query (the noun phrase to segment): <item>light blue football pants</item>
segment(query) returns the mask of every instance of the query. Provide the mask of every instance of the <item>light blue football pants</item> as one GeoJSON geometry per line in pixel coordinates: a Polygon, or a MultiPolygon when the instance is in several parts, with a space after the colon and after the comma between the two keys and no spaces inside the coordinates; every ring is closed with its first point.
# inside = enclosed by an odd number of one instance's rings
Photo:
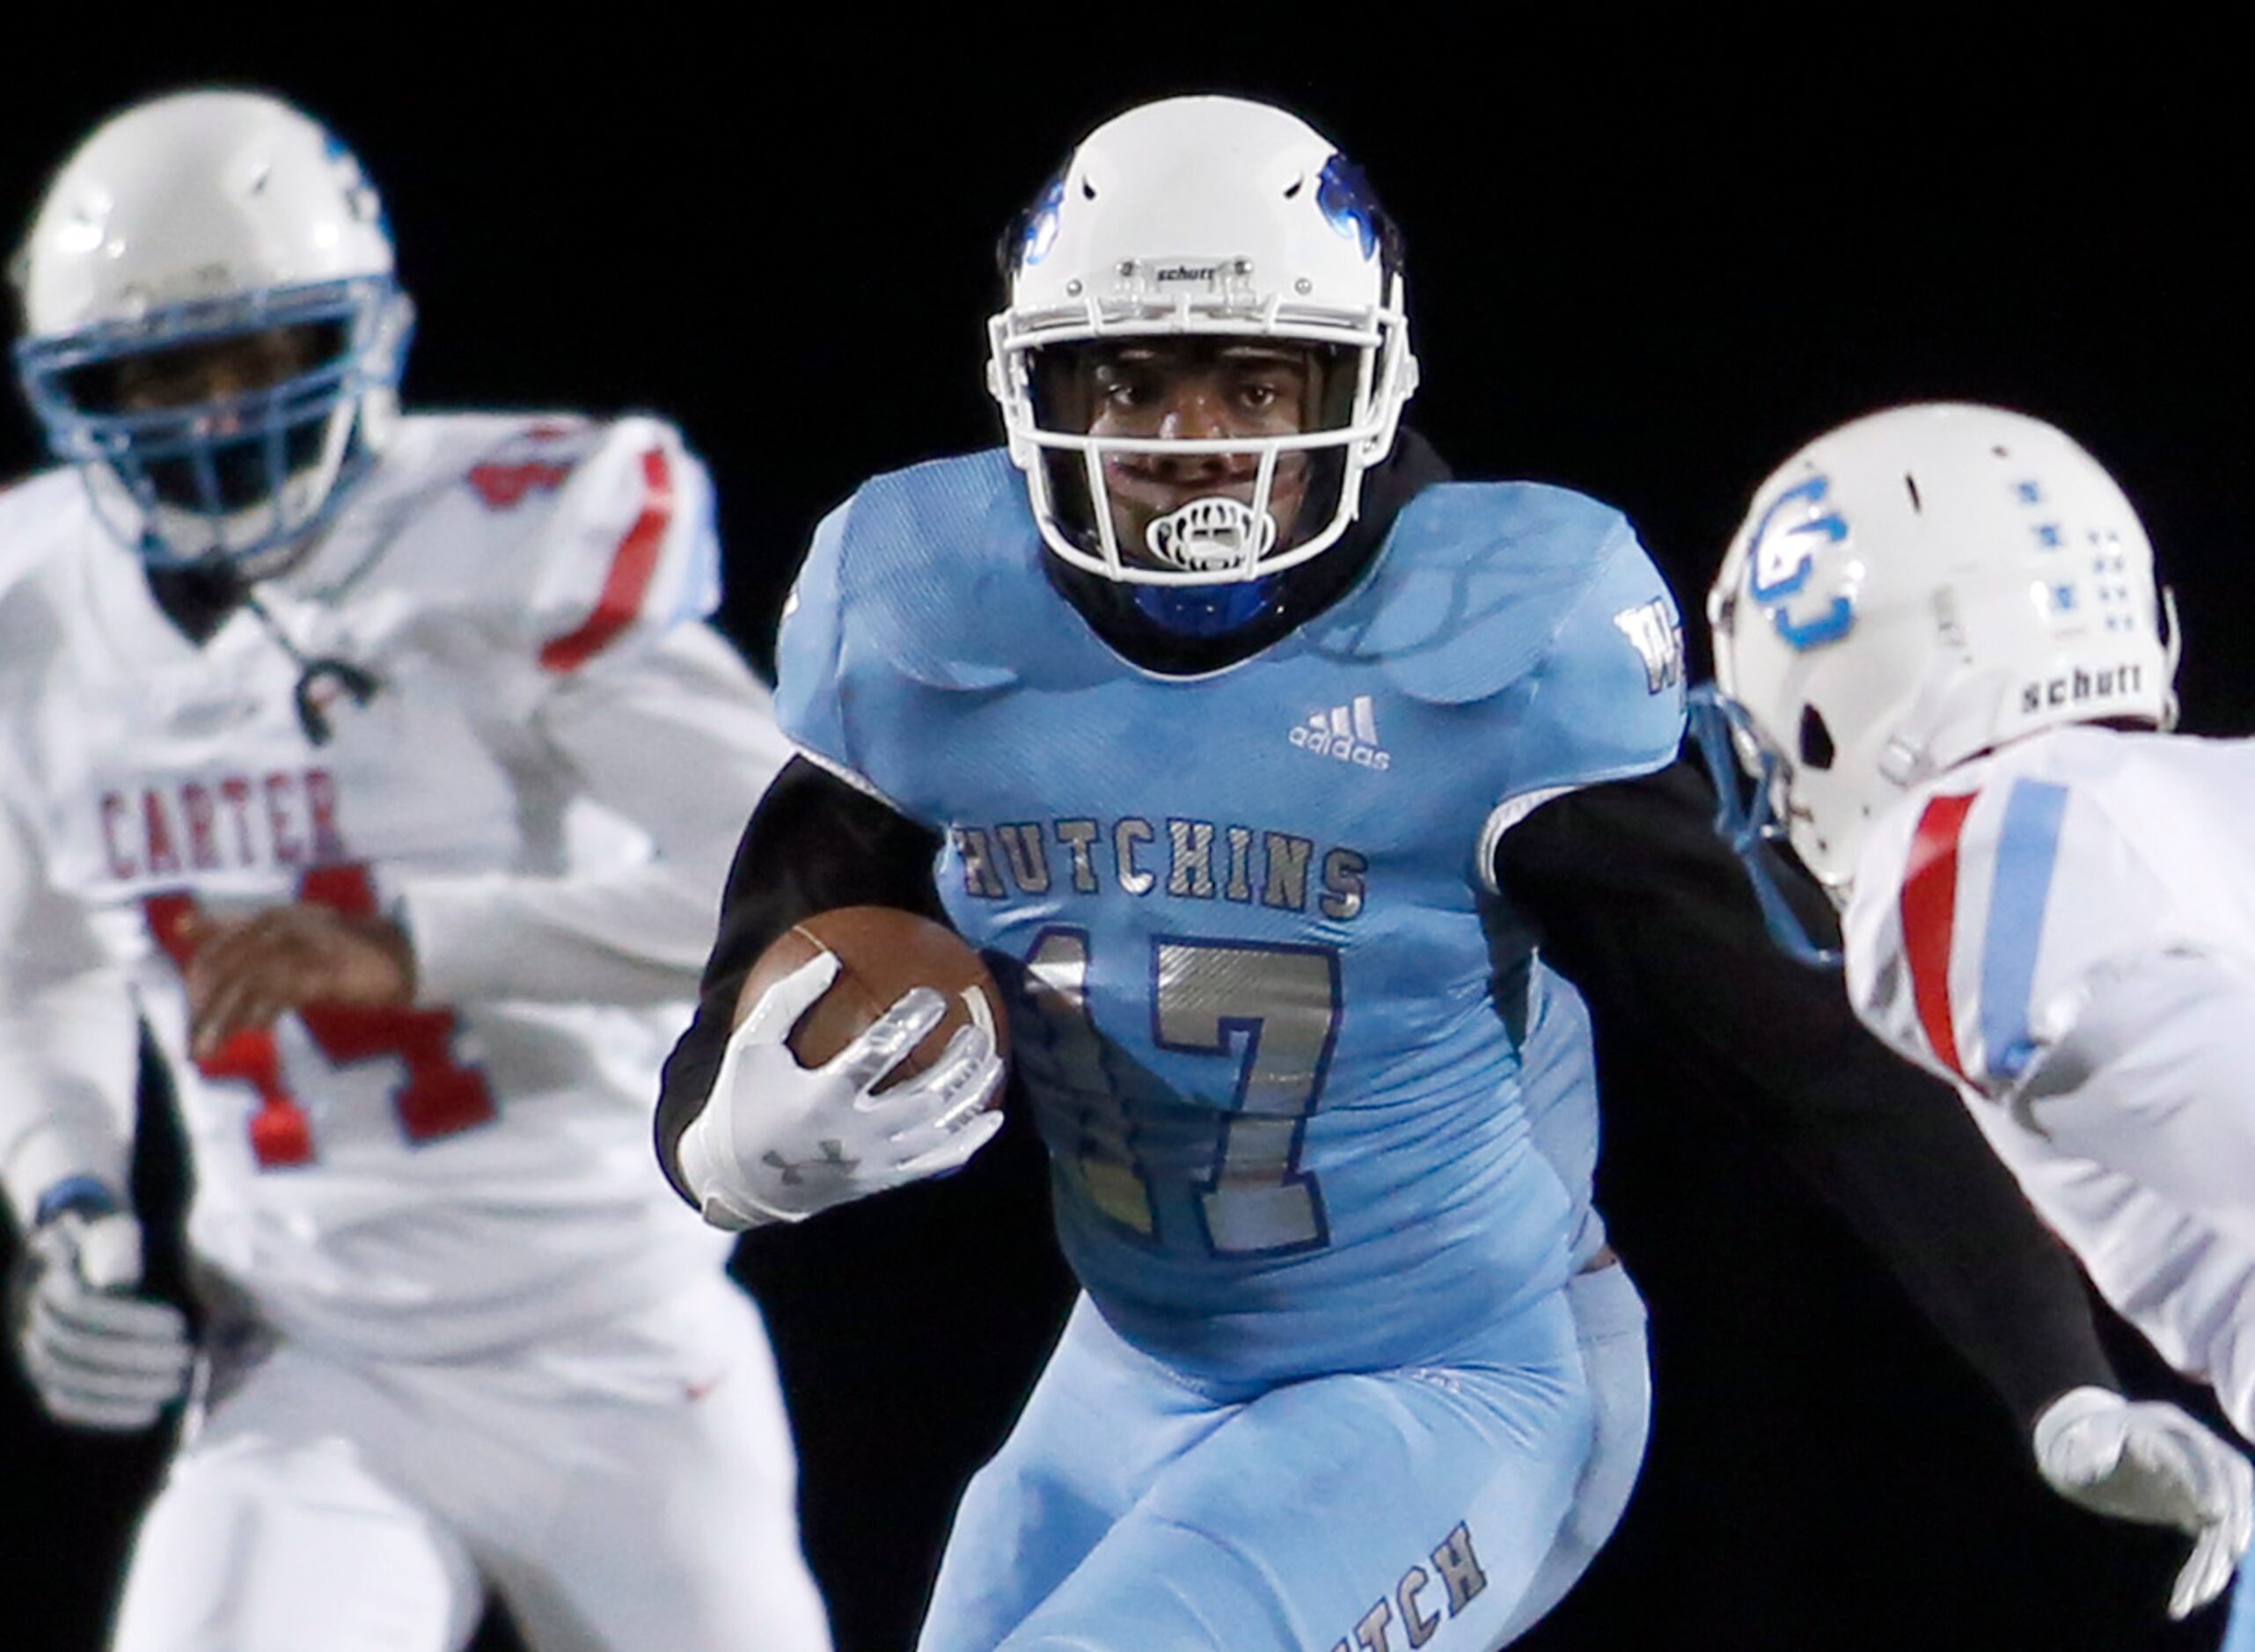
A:
{"type": "Polygon", "coordinates": [[[2255,1549],[2251,1549],[2243,1561],[2234,1586],[2228,1626],[2219,1645],[2219,1652],[2255,1652],[2255,1549]]]}
{"type": "Polygon", "coordinates": [[[1568,1594],[1612,1535],[1625,1513],[1647,1448],[1651,1423],[1651,1397],[1646,1308],[1624,1266],[1617,1262],[1575,1276],[1566,1288],[1593,1407],[1593,1440],[1567,1517],[1494,1647],[1508,1645],[1540,1620],[1568,1594]]]}
{"type": "Polygon", "coordinates": [[[958,1510],[919,1652],[1488,1652],[1511,1627],[1568,1523],[1591,1459],[1594,1407],[1573,1316],[1563,1290],[1534,1304],[1448,1364],[1322,1377],[1238,1395],[1214,1395],[1122,1341],[1083,1297],[1009,1440],[970,1485],[958,1510]]]}

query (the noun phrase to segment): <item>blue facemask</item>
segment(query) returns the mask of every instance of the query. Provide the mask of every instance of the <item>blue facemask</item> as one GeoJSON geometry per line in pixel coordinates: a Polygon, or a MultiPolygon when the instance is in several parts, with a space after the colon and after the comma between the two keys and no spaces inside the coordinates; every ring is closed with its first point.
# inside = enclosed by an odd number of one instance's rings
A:
{"type": "Polygon", "coordinates": [[[1771,940],[1796,961],[1814,969],[1838,969],[1842,962],[1841,952],[1816,945],[1774,881],[1763,849],[1765,844],[1784,844],[1788,830],[1771,808],[1778,759],[1764,749],[1760,773],[1750,780],[1739,764],[1732,731],[1745,714],[1712,684],[1702,684],[1690,691],[1687,710],[1689,727],[1718,798],[1714,828],[1745,866],[1771,940]]]}
{"type": "Polygon", "coordinates": [[[350,490],[368,457],[353,443],[340,472],[311,509],[294,515],[278,510],[266,529],[247,538],[226,538],[228,519],[277,497],[289,477],[319,462],[337,420],[352,418],[365,395],[396,384],[406,340],[405,300],[387,276],[355,278],[179,306],[131,324],[110,324],[55,338],[24,340],[15,349],[17,370],[56,459],[77,466],[103,466],[120,481],[142,520],[105,523],[154,566],[174,566],[207,558],[212,550],[172,545],[154,525],[160,513],[209,521],[219,555],[242,565],[282,545],[302,542],[324,525],[350,490]],[[228,335],[281,327],[316,328],[336,341],[303,371],[268,387],[209,404],[129,412],[86,394],[101,369],[127,356],[225,339],[228,335]]]}

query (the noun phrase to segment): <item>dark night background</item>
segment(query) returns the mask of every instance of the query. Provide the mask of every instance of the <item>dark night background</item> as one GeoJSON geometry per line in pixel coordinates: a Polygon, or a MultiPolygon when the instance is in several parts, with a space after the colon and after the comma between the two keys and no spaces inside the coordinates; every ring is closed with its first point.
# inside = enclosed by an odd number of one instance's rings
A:
{"type": "MultiPolygon", "coordinates": [[[[738,27],[700,39],[673,11],[596,22],[523,9],[506,34],[372,15],[258,43],[201,30],[19,51],[0,114],[0,226],[12,241],[55,161],[114,106],[196,80],[263,84],[303,102],[353,144],[385,195],[422,324],[406,380],[411,404],[662,410],[713,464],[731,558],[728,625],[757,658],[808,530],[864,475],[993,438],[981,376],[994,234],[1081,131],[1131,101],[1182,90],[1239,90],[1295,106],[1359,159],[1407,232],[1414,336],[1426,375],[1410,414],[1465,475],[1566,481],[1627,509],[1693,613],[1752,485],[1819,428],[1893,400],[1943,396],[1995,400],[2059,422],[2115,471],[2143,513],[2185,615],[2186,724],[2206,733],[2255,728],[2255,643],[2246,636],[2251,151],[2243,92],[2217,43],[2134,33],[1982,37],[1859,11],[1860,37],[1632,26],[1624,15],[1439,31],[1380,7],[1329,51],[1261,44],[1278,10],[1052,32],[1046,14],[995,7],[899,35],[840,10],[824,48],[738,27]]],[[[2222,1612],[2171,1629],[2161,1612],[2181,1544],[2068,1509],[2039,1488],[2012,1423],[1751,1133],[1671,1081],[1669,1054],[1608,1027],[1606,1208],[1655,1312],[1656,1436],[1637,1499],[1614,1546],[1532,1646],[2089,1649],[2212,1647],[2222,1612]]],[[[808,1543],[846,1652],[904,1647],[956,1486],[1004,1430],[1065,1301],[1033,1151],[1015,1133],[953,1183],[910,1190],[747,1243],[739,1267],[767,1307],[800,1432],[808,1543]]],[[[74,1436],[40,1422],[19,1382],[0,1378],[0,1524],[11,1647],[89,1648],[162,1444],[74,1436]]],[[[28,421],[12,406],[0,424],[0,471],[35,463],[28,421]]],[[[2124,1370],[2148,1393],[2183,1393],[2127,1335],[2124,1370]]],[[[159,1117],[144,1166],[160,1217],[170,1178],[159,1117]]]]}

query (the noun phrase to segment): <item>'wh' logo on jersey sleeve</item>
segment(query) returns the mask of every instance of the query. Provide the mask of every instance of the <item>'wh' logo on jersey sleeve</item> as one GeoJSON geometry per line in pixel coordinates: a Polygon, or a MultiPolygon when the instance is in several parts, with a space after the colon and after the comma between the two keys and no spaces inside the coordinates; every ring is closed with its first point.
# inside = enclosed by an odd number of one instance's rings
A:
{"type": "Polygon", "coordinates": [[[1613,622],[1635,649],[1644,665],[1649,693],[1657,694],[1684,681],[1684,647],[1681,629],[1663,601],[1657,599],[1615,614],[1613,622]]]}
{"type": "Polygon", "coordinates": [[[1354,697],[1351,703],[1313,713],[1292,730],[1289,738],[1294,747],[1375,771],[1390,768],[1390,754],[1380,748],[1373,699],[1367,694],[1354,697]]]}

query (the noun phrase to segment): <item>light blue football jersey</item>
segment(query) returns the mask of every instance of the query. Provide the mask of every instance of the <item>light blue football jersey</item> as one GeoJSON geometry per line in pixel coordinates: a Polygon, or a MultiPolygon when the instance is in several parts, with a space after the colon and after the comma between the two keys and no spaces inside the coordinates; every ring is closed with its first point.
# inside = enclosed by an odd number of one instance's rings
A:
{"type": "MultiPolygon", "coordinates": [[[[1620,515],[1570,491],[1530,484],[1440,484],[1410,501],[1358,586],[1296,632],[1230,669],[1191,678],[1161,676],[1122,661],[1051,583],[1019,474],[998,450],[875,478],[819,527],[780,632],[778,714],[800,747],[943,836],[936,880],[950,917],[1013,989],[1013,1060],[1052,1158],[1056,1223],[1069,1261],[1108,1321],[1136,1348],[1221,1386],[1439,1360],[1569,1275],[1586,1199],[1585,1167],[1560,1171],[1536,1140],[1519,1080],[1534,942],[1528,925],[1486,881],[1496,833],[1558,790],[1652,771],[1673,758],[1683,719],[1679,620],[1666,587],[1620,515]]],[[[1558,1095],[1585,1112],[1594,1106],[1584,1061],[1546,1064],[1558,1095]]],[[[1550,1135],[1593,1139],[1594,1126],[1553,1119],[1550,1135]]]]}

